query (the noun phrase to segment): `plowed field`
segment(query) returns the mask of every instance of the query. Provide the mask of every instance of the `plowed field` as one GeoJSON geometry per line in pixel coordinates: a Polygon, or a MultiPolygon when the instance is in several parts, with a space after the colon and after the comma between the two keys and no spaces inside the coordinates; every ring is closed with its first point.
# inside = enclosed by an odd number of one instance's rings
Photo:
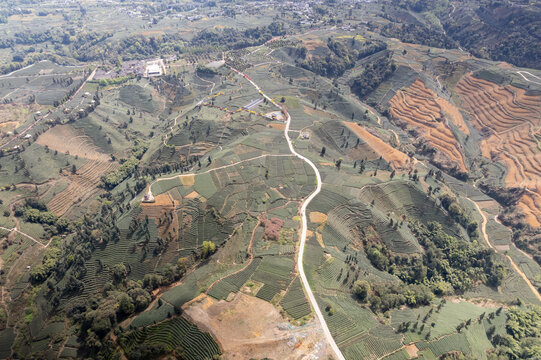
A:
{"type": "Polygon", "coordinates": [[[480,143],[483,156],[506,165],[507,171],[505,181],[507,186],[526,186],[530,191],[522,197],[519,207],[524,213],[529,224],[535,227],[541,226],[541,153],[535,134],[541,124],[541,96],[529,94],[524,90],[510,85],[501,86],[475,77],[470,74],[462,79],[457,85],[456,90],[463,102],[463,107],[469,112],[473,125],[486,136],[480,143]]]}
{"type": "Polygon", "coordinates": [[[434,92],[426,87],[424,83],[418,79],[406,89],[399,90],[390,102],[390,112],[392,116],[399,120],[416,129],[421,135],[425,139],[438,150],[445,155],[447,159],[456,164],[461,171],[467,171],[460,145],[450,128],[448,122],[450,121],[456,125],[464,133],[469,134],[469,131],[460,113],[454,106],[444,99],[438,98],[434,92]]]}
{"type": "Polygon", "coordinates": [[[78,170],[76,174],[70,175],[70,183],[67,188],[52,198],[47,205],[50,211],[60,216],[65,214],[75,203],[82,202],[94,195],[98,190],[98,186],[100,182],[101,175],[113,170],[116,166],[115,163],[108,161],[93,161],[89,160],[78,170]]]}
{"type": "Polygon", "coordinates": [[[344,122],[354,133],[366,143],[376,152],[382,156],[384,160],[390,163],[393,168],[404,168],[409,161],[410,160],[407,155],[389,145],[376,136],[371,134],[365,129],[357,124],[353,122],[344,122]]]}
{"type": "Polygon", "coordinates": [[[48,146],[51,150],[55,150],[63,153],[67,153],[71,155],[92,160],[96,160],[106,162],[110,159],[110,156],[100,151],[90,138],[80,131],[76,130],[70,125],[57,125],[44,133],[37,138],[37,143],[44,146],[48,146]]]}

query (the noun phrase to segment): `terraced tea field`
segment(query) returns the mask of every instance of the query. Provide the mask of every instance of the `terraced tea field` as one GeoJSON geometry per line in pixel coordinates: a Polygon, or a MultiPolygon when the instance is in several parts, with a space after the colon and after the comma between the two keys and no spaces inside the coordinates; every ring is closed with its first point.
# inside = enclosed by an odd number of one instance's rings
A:
{"type": "Polygon", "coordinates": [[[47,205],[50,210],[57,215],[64,215],[74,204],[83,202],[95,195],[98,190],[98,186],[102,175],[115,169],[117,165],[111,161],[89,160],[84,166],[77,170],[75,174],[68,175],[70,182],[67,188],[59,193],[51,199],[47,205]]]}

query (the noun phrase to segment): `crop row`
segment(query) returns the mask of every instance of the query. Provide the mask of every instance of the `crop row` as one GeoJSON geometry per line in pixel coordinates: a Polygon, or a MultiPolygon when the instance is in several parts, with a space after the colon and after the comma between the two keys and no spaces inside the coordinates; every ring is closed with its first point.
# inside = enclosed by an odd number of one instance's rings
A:
{"type": "Polygon", "coordinates": [[[226,299],[229,293],[239,291],[242,286],[252,275],[255,272],[261,261],[261,258],[255,258],[249,266],[243,270],[239,272],[229,276],[223,279],[217,283],[209,290],[208,295],[220,300],[222,299],[226,299]]]}
{"type": "Polygon", "coordinates": [[[217,344],[208,333],[201,332],[197,327],[183,318],[176,318],[171,320],[135,331],[121,339],[121,347],[128,353],[137,346],[142,345],[158,345],[163,346],[170,351],[174,350],[184,358],[198,360],[209,359],[216,355],[220,354],[220,350],[217,344]]]}
{"type": "Polygon", "coordinates": [[[311,308],[307,301],[299,278],[297,278],[290,287],[287,292],[283,299],[281,300],[280,304],[285,311],[292,317],[296,319],[303,317],[311,313],[311,308]]]}

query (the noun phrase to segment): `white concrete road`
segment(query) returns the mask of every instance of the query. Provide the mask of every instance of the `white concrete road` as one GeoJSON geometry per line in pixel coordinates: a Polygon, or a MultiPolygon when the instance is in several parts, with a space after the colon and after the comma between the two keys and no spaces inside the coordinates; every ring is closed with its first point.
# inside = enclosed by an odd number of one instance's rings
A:
{"type": "MultiPolygon", "coordinates": [[[[297,266],[301,279],[303,285],[312,307],[320,323],[325,336],[334,353],[337,360],[345,360],[344,356],[334,340],[323,315],[314,296],[304,271],[303,262],[303,257],[307,233],[307,226],[306,209],[309,204],[321,190],[322,185],[321,176],[317,168],[312,161],[296,152],[288,133],[291,121],[290,115],[288,114],[284,134],[289,146],[290,151],[293,155],[309,164],[315,172],[317,181],[316,188],[304,201],[301,207],[300,213],[302,220],[302,226],[297,261],[297,266]]],[[[262,92],[260,87],[256,84],[245,74],[233,68],[231,69],[236,72],[250,82],[259,92],[263,96],[277,107],[283,110],[275,101],[262,92]]]]}

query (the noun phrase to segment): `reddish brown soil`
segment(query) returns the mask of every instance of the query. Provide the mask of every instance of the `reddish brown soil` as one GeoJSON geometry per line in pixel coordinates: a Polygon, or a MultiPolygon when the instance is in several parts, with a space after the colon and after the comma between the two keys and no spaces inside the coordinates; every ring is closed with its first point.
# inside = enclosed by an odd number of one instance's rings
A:
{"type": "Polygon", "coordinates": [[[507,186],[517,186],[526,187],[529,191],[521,199],[518,207],[526,216],[527,223],[535,227],[541,226],[541,154],[536,136],[536,132],[541,125],[541,96],[528,94],[525,90],[509,85],[501,86],[482,79],[477,79],[468,73],[457,85],[456,90],[463,102],[464,109],[468,110],[473,124],[486,137],[479,143],[484,157],[503,163],[507,170],[505,181],[507,186]]]}
{"type": "Polygon", "coordinates": [[[353,122],[344,122],[355,134],[371,147],[374,151],[382,156],[384,160],[390,163],[393,168],[404,168],[409,161],[409,157],[405,154],[396,149],[389,145],[379,138],[375,136],[370,133],[365,129],[357,124],[353,122]]]}
{"type": "Polygon", "coordinates": [[[468,131],[463,119],[457,109],[451,104],[445,100],[437,97],[433,91],[427,88],[423,82],[418,79],[414,83],[404,90],[399,90],[390,102],[390,112],[393,117],[416,129],[421,135],[425,139],[440,152],[450,161],[458,166],[461,171],[467,171],[460,145],[449,126],[448,121],[452,122],[463,131],[468,131]]]}

